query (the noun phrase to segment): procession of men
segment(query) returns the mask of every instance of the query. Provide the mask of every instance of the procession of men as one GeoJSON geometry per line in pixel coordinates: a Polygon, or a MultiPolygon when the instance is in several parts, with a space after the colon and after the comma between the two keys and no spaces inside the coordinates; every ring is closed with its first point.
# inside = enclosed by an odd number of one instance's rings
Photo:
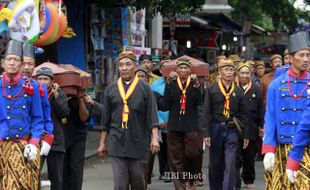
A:
{"type": "MultiPolygon", "coordinates": [[[[176,63],[176,72],[172,71],[166,78],[159,83],[165,85],[164,90],[155,93],[158,111],[170,111],[165,125],[159,125],[164,121],[146,125],[150,130],[148,139],[154,154],[154,136],[154,127],[161,128],[166,131],[165,138],[168,146],[164,150],[168,158],[169,169],[165,177],[172,179],[175,189],[197,189],[199,178],[191,178],[189,174],[197,177],[201,169],[199,158],[204,146],[209,147],[209,183],[210,189],[241,189],[241,178],[247,189],[255,189],[255,160],[259,158],[262,152],[264,156],[266,189],[306,189],[309,185],[309,164],[306,160],[302,161],[302,156],[291,153],[292,157],[287,163],[287,157],[293,144],[304,150],[304,158],[308,159],[307,141],[294,142],[295,132],[299,131],[299,125],[306,129],[307,119],[300,121],[303,114],[309,98],[309,62],[310,57],[309,42],[306,33],[299,32],[289,37],[288,49],[284,53],[286,65],[282,66],[283,60],[280,54],[271,55],[270,61],[271,71],[266,75],[264,61],[241,61],[239,56],[234,55],[229,59],[222,55],[217,57],[216,71],[207,85],[199,82],[196,75],[192,73],[192,63],[185,59],[178,59],[176,63]],[[301,175],[297,175],[298,166],[302,168],[301,175]],[[262,148],[257,148],[257,144],[263,140],[262,148]]],[[[113,121],[120,130],[119,138],[126,134],[128,129],[123,127],[124,117],[128,120],[136,118],[129,113],[139,111],[128,105],[125,93],[118,87],[119,93],[113,89],[106,90],[106,93],[117,92],[116,96],[122,96],[118,103],[111,97],[107,99],[120,107],[125,102],[123,113],[108,115],[104,115],[102,119],[107,122],[113,121]]],[[[113,142],[109,145],[105,143],[97,149],[100,155],[112,155],[114,151],[108,149],[115,146],[113,142]]],[[[150,71],[150,66],[144,69],[139,69],[145,82],[150,83],[148,77],[155,75],[150,71]]],[[[122,56],[133,61],[133,52],[122,52],[122,56]]],[[[112,103],[104,101],[104,113],[110,113],[115,110],[105,106],[112,103]]],[[[126,188],[133,187],[131,176],[126,176],[126,188]]],[[[117,176],[119,171],[113,169],[114,183],[119,184],[117,176]]],[[[145,164],[145,171],[152,171],[153,164],[145,164]]],[[[130,85],[128,89],[129,93],[135,92],[130,85]]],[[[301,136],[307,135],[305,131],[300,131],[301,136]]],[[[106,142],[106,134],[100,142],[106,142]]],[[[160,64],[161,70],[164,66],[165,61],[160,64]]],[[[135,80],[124,82],[129,85],[135,80]]],[[[151,83],[157,82],[153,77],[151,83]]],[[[114,189],[122,189],[116,185],[114,189]]],[[[150,150],[144,150],[145,155],[150,150]]],[[[142,180],[144,176],[136,177],[142,180]]],[[[119,68],[121,73],[126,71],[119,68]]],[[[149,57],[146,62],[151,62],[149,57]]],[[[149,177],[149,172],[144,174],[149,177]]],[[[137,106],[135,102],[131,106],[137,106]]],[[[144,184],[149,182],[145,179],[144,184]]],[[[129,167],[127,172],[131,173],[129,167]]],[[[143,56],[144,61],[147,56],[143,56]]]]}
{"type": "Polygon", "coordinates": [[[55,76],[52,68],[42,67],[33,72],[36,66],[34,46],[13,40],[9,42],[4,57],[1,62],[4,70],[0,78],[0,189],[7,190],[23,189],[28,190],[40,190],[41,171],[45,161],[52,190],[82,190],[86,142],[88,130],[87,124],[93,116],[99,118],[100,139],[97,151],[99,158],[110,159],[115,190],[151,190],[154,163],[158,154],[160,173],[159,180],[165,183],[172,183],[176,190],[194,190],[208,182],[209,189],[216,190],[255,189],[256,172],[255,167],[256,161],[263,155],[263,162],[265,173],[266,190],[309,189],[310,183],[309,113],[310,99],[310,43],[308,33],[299,32],[289,36],[287,48],[282,57],[280,53],[272,55],[267,63],[262,60],[245,60],[237,55],[220,55],[216,57],[216,70],[207,80],[199,78],[195,72],[191,60],[184,58],[176,59],[175,70],[163,75],[169,60],[162,59],[158,68],[160,76],[156,75],[151,55],[143,55],[138,59],[133,51],[123,51],[119,53],[116,62],[119,78],[108,85],[104,90],[103,102],[99,103],[95,101],[86,93],[76,95],[66,94],[54,80],[55,76]],[[202,163],[208,163],[208,179],[203,178],[202,163]],[[272,70],[268,73],[264,72],[268,63],[272,70]],[[207,149],[210,158],[202,157],[207,149]]]}

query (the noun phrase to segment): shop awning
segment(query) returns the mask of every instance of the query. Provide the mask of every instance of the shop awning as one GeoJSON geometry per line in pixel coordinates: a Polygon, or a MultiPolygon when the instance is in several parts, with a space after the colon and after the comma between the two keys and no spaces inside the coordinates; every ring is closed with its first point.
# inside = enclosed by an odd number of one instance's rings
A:
{"type": "Polygon", "coordinates": [[[261,34],[266,33],[264,34],[270,35],[270,32],[266,31],[265,29],[255,24],[252,24],[252,26],[251,30],[256,33],[261,34]]]}
{"type": "Polygon", "coordinates": [[[199,17],[207,21],[211,26],[220,28],[223,32],[231,32],[235,34],[236,35],[240,35],[244,34],[240,31],[242,30],[241,26],[237,23],[235,22],[224,14],[222,13],[217,13],[213,14],[204,14],[199,17]]]}
{"type": "MultiPolygon", "coordinates": [[[[208,27],[212,28],[217,28],[223,31],[224,32],[231,32],[235,35],[245,35],[242,31],[242,25],[239,23],[234,21],[223,13],[216,13],[214,14],[210,13],[206,13],[204,14],[200,14],[197,16],[192,16],[191,20],[198,23],[202,25],[208,25],[208,27]]],[[[252,23],[251,32],[251,33],[258,34],[269,34],[265,29],[257,25],[253,24],[252,23]]]]}
{"type": "Polygon", "coordinates": [[[221,28],[217,27],[215,27],[209,24],[209,22],[205,19],[201,17],[195,16],[191,16],[191,23],[200,27],[203,28],[210,30],[221,30],[221,28]]]}

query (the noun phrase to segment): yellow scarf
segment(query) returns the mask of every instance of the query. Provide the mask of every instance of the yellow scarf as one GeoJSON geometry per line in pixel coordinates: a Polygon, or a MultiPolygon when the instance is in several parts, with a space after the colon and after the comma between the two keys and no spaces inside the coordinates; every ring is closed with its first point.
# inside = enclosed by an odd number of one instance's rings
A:
{"type": "Polygon", "coordinates": [[[235,87],[233,82],[230,90],[227,94],[226,91],[222,83],[222,80],[219,80],[218,83],[220,89],[225,98],[225,100],[223,114],[226,118],[229,118],[230,116],[230,99],[231,95],[234,91],[235,87]]]}
{"type": "MultiPolygon", "coordinates": [[[[252,85],[252,81],[250,80],[247,87],[244,91],[244,95],[245,94],[251,89],[252,85]]],[[[239,88],[240,86],[240,84],[238,83],[239,88]]]]}
{"type": "Polygon", "coordinates": [[[190,83],[191,79],[189,76],[188,79],[187,79],[185,88],[184,89],[180,78],[179,76],[177,79],[177,82],[180,89],[182,92],[182,96],[180,98],[180,105],[181,103],[180,110],[180,116],[181,114],[183,115],[185,114],[186,106],[186,91],[190,83]]]}
{"type": "Polygon", "coordinates": [[[117,82],[119,92],[122,98],[123,102],[122,122],[122,127],[123,129],[127,129],[127,125],[129,116],[129,113],[128,100],[131,95],[135,89],[135,88],[137,85],[139,80],[137,76],[135,76],[134,80],[133,80],[128,89],[126,94],[122,81],[122,80],[120,77],[118,80],[118,84],[117,82]]]}

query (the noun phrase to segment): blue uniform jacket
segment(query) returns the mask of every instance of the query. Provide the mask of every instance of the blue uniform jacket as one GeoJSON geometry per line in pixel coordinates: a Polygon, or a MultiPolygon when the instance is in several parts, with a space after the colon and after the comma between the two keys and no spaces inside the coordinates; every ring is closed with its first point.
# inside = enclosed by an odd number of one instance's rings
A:
{"type": "Polygon", "coordinates": [[[31,138],[29,143],[37,145],[41,137],[44,125],[43,120],[43,116],[41,104],[41,100],[38,86],[37,82],[34,81],[26,77],[22,77],[18,83],[13,86],[9,86],[4,80],[3,75],[0,78],[0,84],[1,88],[0,93],[0,99],[3,103],[3,105],[0,109],[6,112],[7,120],[7,125],[0,128],[0,139],[5,140],[17,140],[26,138],[27,139],[31,138]],[[33,88],[33,95],[27,95],[22,87],[26,80],[30,81],[31,85],[33,88]],[[9,99],[4,96],[4,92],[4,88],[7,95],[13,96],[21,92],[19,97],[14,100],[9,99]],[[4,87],[2,85],[4,82],[4,87]]]}
{"type": "MultiPolygon", "coordinates": [[[[160,78],[154,81],[151,85],[151,89],[156,92],[157,92],[162,96],[164,96],[165,87],[166,85],[165,81],[163,77],[160,77],[160,78]]],[[[159,124],[166,123],[166,124],[168,123],[169,115],[169,111],[158,111],[158,116],[159,124]]],[[[161,129],[162,132],[167,132],[167,130],[165,129],[161,129]]]]}
{"type": "MultiPolygon", "coordinates": [[[[304,79],[300,79],[290,76],[290,80],[292,88],[292,96],[296,97],[303,92],[302,96],[299,100],[295,100],[291,97],[290,93],[290,89],[288,83],[289,71],[275,79],[271,83],[268,89],[267,94],[267,98],[265,118],[265,134],[263,140],[263,146],[262,153],[270,152],[274,152],[277,144],[291,144],[294,138],[297,127],[301,119],[306,103],[310,97],[310,82],[304,79]]],[[[306,76],[303,78],[310,78],[310,74],[306,72],[306,76]]]]}
{"type": "Polygon", "coordinates": [[[7,128],[8,126],[8,124],[6,112],[4,108],[5,108],[3,101],[1,99],[0,104],[0,130],[3,128],[7,128]]]}
{"type": "Polygon", "coordinates": [[[299,167],[299,163],[302,159],[305,151],[305,147],[309,145],[310,141],[310,99],[308,99],[307,104],[300,123],[298,126],[293,143],[293,147],[290,151],[289,156],[287,163],[287,168],[297,171],[298,167],[299,167]]]}
{"type": "Polygon", "coordinates": [[[280,76],[288,71],[290,67],[290,64],[286,64],[282,66],[277,68],[274,75],[274,79],[280,76]]]}
{"type": "Polygon", "coordinates": [[[42,109],[44,117],[44,126],[43,133],[50,134],[48,135],[53,135],[53,123],[51,117],[50,109],[50,105],[48,97],[48,92],[47,88],[44,84],[40,84],[38,83],[40,88],[42,88],[44,92],[44,93],[40,94],[41,98],[42,109]]]}

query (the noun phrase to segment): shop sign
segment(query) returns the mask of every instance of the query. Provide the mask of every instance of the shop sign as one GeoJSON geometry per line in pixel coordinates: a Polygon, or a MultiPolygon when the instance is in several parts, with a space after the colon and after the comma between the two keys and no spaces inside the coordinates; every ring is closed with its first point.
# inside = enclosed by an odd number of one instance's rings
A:
{"type": "MultiPolygon", "coordinates": [[[[190,27],[191,23],[191,15],[188,13],[184,14],[176,13],[175,16],[175,27],[190,27]]],[[[163,27],[169,27],[171,23],[171,19],[167,18],[169,17],[164,17],[163,20],[163,27]]]]}
{"type": "Polygon", "coordinates": [[[151,55],[151,49],[149,48],[142,47],[128,46],[124,46],[124,50],[129,51],[133,51],[135,54],[137,58],[137,62],[138,61],[140,56],[146,54],[151,55]]]}

